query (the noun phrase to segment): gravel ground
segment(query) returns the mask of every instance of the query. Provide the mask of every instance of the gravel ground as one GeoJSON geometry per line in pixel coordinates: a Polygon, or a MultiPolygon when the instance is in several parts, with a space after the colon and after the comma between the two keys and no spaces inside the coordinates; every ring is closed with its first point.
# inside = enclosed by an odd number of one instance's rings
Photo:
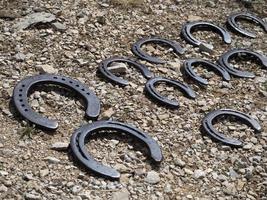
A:
{"type": "MultiPolygon", "coordinates": [[[[0,1],[0,16],[8,15],[8,18],[0,18],[0,100],[0,118],[1,122],[0,133],[0,199],[7,199],[182,199],[266,199],[267,193],[267,81],[266,72],[253,62],[247,61],[233,63],[238,68],[253,70],[257,76],[254,80],[233,78],[229,83],[222,81],[220,77],[201,68],[197,68],[198,72],[209,78],[210,84],[207,88],[198,87],[188,80],[184,80],[180,71],[180,66],[183,60],[190,57],[205,58],[215,62],[223,52],[234,47],[248,47],[267,55],[267,35],[259,28],[246,23],[242,25],[258,33],[256,39],[249,39],[233,34],[233,41],[231,45],[223,44],[218,35],[205,32],[197,33],[197,37],[213,44],[215,48],[214,54],[199,53],[198,49],[186,44],[179,36],[181,26],[185,21],[198,19],[212,21],[219,25],[225,26],[226,16],[233,12],[247,10],[240,2],[230,0],[204,1],[155,1],[147,0],[142,7],[128,8],[111,5],[107,2],[87,0],[9,1],[0,1]],[[50,118],[58,119],[60,126],[56,132],[48,133],[29,126],[16,113],[10,100],[13,88],[17,82],[27,76],[34,75],[48,71],[78,79],[84,83],[98,95],[102,103],[100,120],[109,118],[131,124],[143,130],[159,142],[165,159],[159,168],[151,164],[147,156],[147,150],[130,138],[111,134],[93,139],[87,146],[96,159],[119,170],[121,174],[120,181],[111,181],[97,177],[74,163],[66,148],[75,129],[88,122],[84,117],[84,104],[70,91],[56,87],[39,87],[30,95],[29,100],[34,110],[50,118]],[[189,100],[171,87],[158,86],[158,90],[171,98],[179,99],[181,107],[174,110],[159,106],[146,97],[143,92],[145,79],[130,67],[124,78],[130,79],[130,85],[124,88],[113,85],[95,75],[98,64],[104,59],[114,55],[134,57],[130,50],[131,46],[136,40],[148,35],[155,35],[178,41],[182,46],[188,48],[184,56],[176,56],[164,47],[151,45],[145,48],[153,55],[159,56],[171,62],[164,65],[156,65],[143,62],[157,75],[185,81],[195,90],[198,96],[196,100],[189,100]],[[199,130],[202,118],[210,111],[219,108],[231,108],[248,113],[257,119],[263,127],[262,133],[257,135],[245,125],[226,119],[217,123],[215,127],[225,133],[242,139],[246,145],[240,149],[233,149],[211,141],[208,137],[202,135],[199,130]],[[15,25],[31,13],[43,11],[54,14],[59,24],[49,24],[32,27],[23,31],[14,30],[15,25]]],[[[252,8],[256,15],[267,18],[266,0],[252,8]]]]}

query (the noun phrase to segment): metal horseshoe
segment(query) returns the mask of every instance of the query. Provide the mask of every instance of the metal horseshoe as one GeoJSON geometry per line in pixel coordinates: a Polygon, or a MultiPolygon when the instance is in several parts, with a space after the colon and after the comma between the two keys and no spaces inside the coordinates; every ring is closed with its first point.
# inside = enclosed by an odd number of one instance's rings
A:
{"type": "Polygon", "coordinates": [[[56,75],[46,74],[44,75],[38,75],[31,77],[26,78],[20,81],[15,87],[13,93],[13,101],[18,112],[25,118],[31,122],[43,128],[54,130],[58,128],[58,122],[54,120],[51,120],[42,116],[34,111],[33,111],[28,102],[27,98],[30,91],[34,86],[42,84],[53,84],[62,86],[73,90],[86,100],[87,106],[86,113],[85,111],[86,116],[92,119],[96,119],[100,113],[100,101],[96,95],[90,90],[85,85],[78,81],[67,77],[56,75]]]}
{"type": "Polygon", "coordinates": [[[160,148],[156,141],[145,133],[138,129],[134,127],[127,124],[115,121],[98,121],[91,124],[88,124],[82,127],[75,131],[71,138],[70,147],[73,155],[75,159],[76,159],[84,166],[89,170],[93,171],[102,176],[112,179],[116,179],[120,178],[120,173],[116,170],[110,167],[102,165],[102,164],[94,159],[89,153],[86,149],[85,145],[86,141],[90,140],[90,136],[97,134],[98,131],[111,130],[116,131],[119,133],[123,133],[131,136],[137,139],[141,142],[145,144],[149,149],[151,158],[157,163],[160,163],[163,159],[162,153],[160,148]]]}
{"type": "Polygon", "coordinates": [[[240,12],[242,13],[238,13],[230,15],[227,20],[227,24],[231,29],[244,36],[246,36],[252,38],[256,38],[256,36],[255,34],[248,31],[242,28],[238,25],[237,20],[242,19],[253,22],[255,22],[255,23],[263,28],[266,33],[267,31],[267,23],[266,23],[260,18],[251,14],[252,13],[240,12]]]}
{"type": "Polygon", "coordinates": [[[163,60],[156,57],[152,56],[145,52],[141,50],[142,46],[148,43],[163,44],[169,46],[173,49],[174,53],[178,54],[182,54],[184,53],[184,49],[181,47],[179,43],[170,40],[157,37],[147,37],[142,39],[141,39],[134,43],[132,47],[132,52],[137,56],[142,59],[152,63],[154,63],[163,64],[167,62],[163,60]]]}
{"type": "Polygon", "coordinates": [[[154,76],[153,75],[145,65],[141,64],[129,59],[121,57],[114,57],[105,60],[101,62],[99,67],[99,71],[104,77],[113,82],[116,84],[123,86],[127,86],[129,83],[128,81],[116,76],[108,70],[109,65],[114,62],[123,62],[127,63],[131,65],[137,69],[141,71],[142,75],[147,79],[148,79],[154,76]]]}
{"type": "Polygon", "coordinates": [[[267,57],[259,53],[246,49],[232,49],[222,55],[219,59],[219,64],[225,68],[229,73],[235,76],[243,78],[254,78],[255,76],[255,74],[247,71],[244,71],[238,70],[232,67],[230,63],[230,59],[239,56],[240,54],[244,54],[253,58],[260,63],[267,69],[267,57]]]}
{"type": "Polygon", "coordinates": [[[229,81],[230,80],[230,76],[228,72],[222,67],[209,61],[201,59],[188,59],[187,61],[186,59],[183,65],[183,69],[184,73],[197,82],[204,85],[208,85],[208,80],[203,78],[196,74],[196,73],[193,68],[193,66],[203,65],[203,67],[205,67],[209,68],[213,70],[222,76],[225,81],[229,81]]]}
{"type": "Polygon", "coordinates": [[[221,110],[216,110],[209,113],[205,116],[202,122],[202,126],[204,130],[211,138],[216,140],[224,144],[235,147],[242,147],[243,143],[240,141],[236,139],[230,138],[220,133],[213,127],[213,123],[215,119],[219,116],[233,116],[239,119],[244,123],[253,128],[256,132],[260,132],[261,131],[261,127],[259,123],[254,119],[248,115],[244,113],[237,111],[229,109],[219,109],[221,110]]]}
{"type": "Polygon", "coordinates": [[[199,46],[202,42],[196,39],[192,34],[193,31],[203,30],[206,31],[213,31],[217,33],[221,36],[225,43],[230,44],[231,42],[231,37],[229,33],[223,28],[208,22],[196,21],[198,22],[189,22],[184,25],[183,26],[181,32],[182,37],[190,44],[194,46],[199,46]]]}
{"type": "Polygon", "coordinates": [[[180,90],[188,97],[194,99],[196,98],[196,95],[194,91],[187,85],[177,80],[173,80],[165,78],[160,77],[156,77],[149,80],[147,82],[145,86],[145,90],[150,97],[151,97],[160,103],[164,105],[165,105],[176,108],[179,107],[179,102],[175,101],[176,100],[171,100],[166,97],[163,96],[156,90],[155,85],[159,83],[166,83],[180,90]]]}

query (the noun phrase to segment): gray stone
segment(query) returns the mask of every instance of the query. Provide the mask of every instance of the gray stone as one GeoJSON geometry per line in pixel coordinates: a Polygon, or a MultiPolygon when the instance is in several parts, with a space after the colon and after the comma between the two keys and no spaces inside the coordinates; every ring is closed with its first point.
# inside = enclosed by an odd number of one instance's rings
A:
{"type": "Polygon", "coordinates": [[[109,71],[113,73],[125,74],[127,71],[127,65],[125,63],[113,62],[108,68],[109,71]]]}
{"type": "Polygon", "coordinates": [[[51,156],[47,157],[43,160],[49,161],[47,162],[54,164],[61,162],[60,161],[60,160],[54,157],[49,157],[51,156]]]}
{"type": "Polygon", "coordinates": [[[158,173],[154,171],[150,171],[149,173],[148,171],[146,178],[145,177],[145,182],[152,184],[156,184],[156,183],[160,182],[160,177],[158,173]]]}
{"type": "Polygon", "coordinates": [[[117,192],[113,193],[112,198],[112,200],[128,200],[129,198],[129,193],[127,189],[123,189],[117,192]]]}
{"type": "Polygon", "coordinates": [[[8,190],[8,189],[5,185],[1,185],[0,188],[0,192],[7,192],[8,190]]]}
{"type": "Polygon", "coordinates": [[[178,167],[183,167],[187,164],[185,162],[178,158],[175,158],[174,161],[175,165],[180,166],[178,167]]]}
{"type": "Polygon", "coordinates": [[[67,28],[65,25],[59,22],[54,22],[56,23],[52,23],[53,27],[57,30],[62,32],[66,30],[67,28]]]}
{"type": "Polygon", "coordinates": [[[31,26],[33,26],[40,23],[48,23],[53,21],[56,20],[56,16],[50,13],[42,12],[38,12],[29,15],[22,19],[21,21],[14,25],[14,29],[17,30],[23,30],[31,26]]]}
{"type": "Polygon", "coordinates": [[[40,195],[28,193],[25,193],[25,199],[28,200],[37,200],[41,199],[40,195]]]}
{"type": "Polygon", "coordinates": [[[72,193],[74,194],[78,194],[82,189],[82,187],[78,185],[76,185],[72,187],[72,193]]]}
{"type": "Polygon", "coordinates": [[[199,179],[200,178],[204,178],[206,176],[206,172],[205,172],[202,170],[198,170],[200,169],[194,171],[194,178],[199,179]]]}
{"type": "Polygon", "coordinates": [[[199,51],[202,52],[206,52],[210,54],[212,54],[214,52],[214,48],[213,45],[205,43],[201,43],[199,46],[199,51]]]}
{"type": "Polygon", "coordinates": [[[52,143],[51,149],[59,151],[64,151],[68,149],[69,144],[67,143],[61,142],[57,142],[53,144],[52,143]]]}
{"type": "Polygon", "coordinates": [[[15,60],[21,62],[25,60],[26,58],[26,56],[22,53],[18,52],[20,53],[18,53],[14,56],[15,60]]]}
{"type": "Polygon", "coordinates": [[[42,73],[57,74],[58,72],[59,71],[52,66],[47,64],[41,66],[37,66],[40,67],[40,72],[42,73]]]}

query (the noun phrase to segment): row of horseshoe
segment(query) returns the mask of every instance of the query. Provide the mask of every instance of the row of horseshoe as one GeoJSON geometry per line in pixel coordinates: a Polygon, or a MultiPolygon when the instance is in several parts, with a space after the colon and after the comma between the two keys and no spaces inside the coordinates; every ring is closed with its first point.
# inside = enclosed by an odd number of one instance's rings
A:
{"type": "MultiPolygon", "coordinates": [[[[58,129],[58,122],[44,117],[33,111],[27,100],[30,91],[37,85],[42,84],[52,84],[61,86],[73,90],[85,100],[87,107],[84,115],[90,119],[97,120],[101,109],[99,98],[85,85],[79,81],[68,77],[50,74],[45,74],[26,78],[20,81],[15,87],[13,93],[13,101],[16,108],[19,113],[30,122],[43,129],[54,130],[58,129]]],[[[140,141],[149,148],[150,156],[155,163],[159,163],[164,159],[160,148],[157,142],[147,134],[140,130],[130,125],[121,122],[113,121],[96,121],[92,123],[82,126],[71,135],[70,148],[73,156],[77,161],[88,169],[102,176],[113,179],[119,178],[120,174],[117,170],[103,165],[95,160],[85,148],[85,143],[89,140],[92,135],[104,130],[111,130],[129,135],[140,141]]],[[[176,108],[179,107],[179,103],[163,96],[156,90],[155,85],[164,82],[173,86],[179,89],[191,98],[196,98],[196,94],[188,85],[176,80],[173,80],[161,77],[154,77],[147,67],[142,64],[127,58],[108,58],[101,62],[98,69],[100,73],[110,81],[121,86],[127,86],[129,82],[111,73],[108,68],[113,62],[125,62],[138,69],[148,81],[145,86],[145,91],[151,97],[162,104],[176,108]]],[[[202,85],[207,85],[208,81],[199,76],[194,72],[193,67],[200,65],[214,70],[220,74],[224,80],[229,81],[231,75],[241,77],[251,78],[255,77],[254,73],[233,69],[229,63],[230,59],[241,54],[244,54],[254,58],[267,69],[267,57],[255,52],[245,49],[234,49],[227,52],[221,56],[217,64],[201,59],[189,59],[184,62],[183,69],[184,74],[202,85]]],[[[236,139],[229,138],[218,132],[213,126],[214,120],[220,116],[231,115],[239,119],[251,127],[258,132],[262,130],[259,123],[248,115],[238,111],[227,109],[222,109],[213,111],[207,114],[202,121],[202,127],[205,133],[213,139],[230,146],[238,147],[242,147],[242,142],[236,139]]],[[[163,63],[165,62],[142,51],[141,48],[144,44],[151,43],[162,43],[171,47],[176,53],[181,54],[185,52],[178,43],[165,39],[154,37],[141,39],[132,46],[132,52],[140,58],[152,63],[163,63]]],[[[207,29],[220,33],[223,37],[225,42],[231,42],[229,33],[222,28],[207,22],[190,22],[183,26],[182,35],[190,44],[197,45],[201,44],[191,34],[192,30],[202,29],[207,29]]],[[[237,17],[252,20],[258,23],[267,31],[267,25],[260,19],[248,13],[240,13],[232,15],[228,19],[228,25],[243,35],[250,37],[254,37],[252,34],[238,27],[236,21],[237,17]]]]}

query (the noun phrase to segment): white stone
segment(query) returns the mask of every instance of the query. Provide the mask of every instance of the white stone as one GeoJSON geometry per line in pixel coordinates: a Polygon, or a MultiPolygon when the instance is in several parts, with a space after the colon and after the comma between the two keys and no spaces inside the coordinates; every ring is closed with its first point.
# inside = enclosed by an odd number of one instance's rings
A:
{"type": "Polygon", "coordinates": [[[150,171],[149,173],[148,171],[146,178],[145,177],[145,182],[152,184],[156,184],[156,183],[160,182],[160,177],[158,173],[154,171],[150,171]]]}

